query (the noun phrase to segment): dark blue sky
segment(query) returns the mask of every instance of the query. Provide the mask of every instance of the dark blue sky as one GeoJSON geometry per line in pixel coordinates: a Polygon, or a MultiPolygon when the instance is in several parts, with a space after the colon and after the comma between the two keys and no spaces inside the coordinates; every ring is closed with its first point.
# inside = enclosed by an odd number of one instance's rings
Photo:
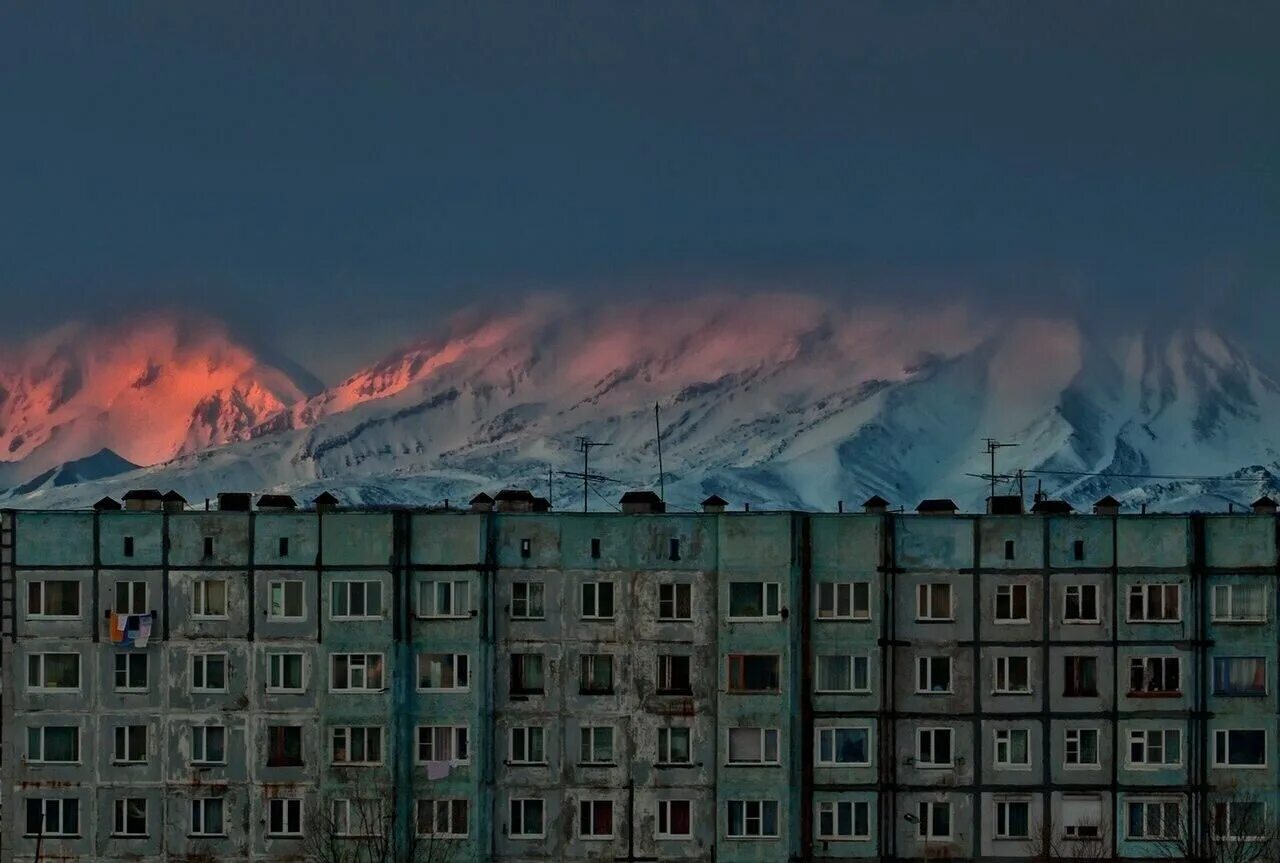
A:
{"type": "Polygon", "coordinates": [[[627,3],[393,4],[143,2],[9,5],[0,15],[0,262],[1,334],[23,333],[63,318],[167,304],[216,312],[260,340],[269,338],[328,377],[487,293],[502,301],[539,287],[605,298],[612,292],[747,284],[847,292],[852,297],[893,289],[928,298],[946,292],[984,303],[1069,304],[1132,318],[1154,306],[1214,309],[1256,336],[1259,301],[1274,313],[1280,250],[1280,5],[1269,3],[627,3]]]}

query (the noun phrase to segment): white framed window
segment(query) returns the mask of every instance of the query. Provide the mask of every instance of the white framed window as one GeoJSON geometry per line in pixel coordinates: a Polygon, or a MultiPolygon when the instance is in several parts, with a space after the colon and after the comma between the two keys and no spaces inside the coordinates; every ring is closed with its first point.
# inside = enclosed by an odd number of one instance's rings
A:
{"type": "Polygon", "coordinates": [[[614,764],[614,730],[612,726],[585,726],[580,729],[580,740],[579,763],[585,765],[614,764]]]}
{"type": "Polygon", "coordinates": [[[781,618],[780,591],[780,582],[758,582],[734,581],[729,583],[729,597],[728,620],[733,621],[745,621],[776,620],[781,618]]]}
{"type": "Polygon", "coordinates": [[[611,694],[614,690],[614,657],[610,654],[586,654],[580,657],[580,693],[587,694],[611,694]]]}
{"type": "Polygon", "coordinates": [[[227,653],[196,653],[191,656],[191,666],[190,687],[192,692],[227,692],[227,653]]]}
{"type": "Polygon", "coordinates": [[[728,800],[727,805],[727,825],[726,834],[730,839],[779,838],[779,805],[777,800],[728,800]]]}
{"type": "MultiPolygon", "coordinates": [[[[1274,828],[1268,823],[1266,802],[1258,800],[1225,800],[1212,803],[1211,834],[1214,838],[1226,840],[1263,842],[1274,828]]],[[[1243,856],[1248,857],[1253,856],[1246,850],[1243,856]]]]}
{"type": "Polygon", "coordinates": [[[865,581],[856,582],[821,582],[817,584],[817,619],[822,620],[852,620],[865,621],[871,619],[870,600],[870,583],[865,581]]]}
{"type": "Polygon", "coordinates": [[[995,598],[995,623],[1029,623],[1028,585],[1024,584],[1002,584],[997,586],[995,598]]]}
{"type": "Polygon", "coordinates": [[[540,726],[517,726],[511,728],[509,734],[509,762],[513,764],[546,764],[545,739],[545,729],[540,726]]]}
{"type": "Polygon", "coordinates": [[[118,837],[142,837],[147,835],[147,800],[143,798],[126,798],[113,800],[113,820],[112,835],[118,837]]]}
{"type": "Polygon", "coordinates": [[[661,654],[658,658],[657,692],[661,693],[674,694],[692,694],[691,657],[687,655],[661,654]]]}
{"type": "Polygon", "coordinates": [[[1100,766],[1099,757],[1099,731],[1095,728],[1069,728],[1064,730],[1064,766],[1068,768],[1075,768],[1079,769],[1090,768],[1096,769],[1100,766]]]}
{"type": "Polygon", "coordinates": [[[658,605],[658,619],[664,621],[692,621],[692,585],[688,583],[663,583],[658,585],[659,596],[658,605]]]}
{"type": "Polygon", "coordinates": [[[418,799],[416,803],[416,834],[420,837],[428,837],[458,839],[465,838],[469,835],[469,801],[465,799],[418,799]]]}
{"type": "Polygon", "coordinates": [[[115,653],[113,664],[113,676],[114,690],[118,692],[139,693],[149,691],[149,658],[148,654],[139,652],[115,653]]]}
{"type": "Polygon", "coordinates": [[[1030,769],[1030,749],[1029,732],[1026,728],[994,729],[994,760],[997,767],[1008,769],[1030,769]]]}
{"type": "Polygon", "coordinates": [[[191,810],[190,833],[195,836],[220,836],[225,835],[225,812],[224,799],[220,797],[191,799],[191,810]]]}
{"type": "Polygon", "coordinates": [[[510,695],[518,696],[540,695],[544,693],[545,687],[544,658],[540,653],[513,653],[510,657],[510,695]]]}
{"type": "Polygon", "coordinates": [[[762,654],[729,654],[728,659],[728,688],[730,692],[740,693],[757,692],[779,692],[781,683],[781,659],[780,655],[762,654]]]}
{"type": "Polygon", "coordinates": [[[377,580],[337,580],[331,583],[330,595],[331,599],[330,618],[334,620],[363,620],[380,619],[383,613],[382,606],[382,583],[377,580]]]}
{"type": "Polygon", "coordinates": [[[544,586],[543,582],[527,581],[518,581],[512,583],[512,599],[510,607],[510,615],[512,619],[521,619],[528,620],[545,618],[544,603],[544,586]]]}
{"type": "Polygon", "coordinates": [[[953,767],[954,762],[953,729],[944,727],[917,728],[916,737],[915,767],[922,769],[937,769],[953,767]]]}
{"type": "Polygon", "coordinates": [[[1127,803],[1127,830],[1126,837],[1131,840],[1164,840],[1177,838],[1181,830],[1181,802],[1175,799],[1157,798],[1155,799],[1130,799],[1127,803]]]}
{"type": "Polygon", "coordinates": [[[1267,766],[1267,735],[1265,729],[1219,729],[1214,731],[1214,766],[1221,768],[1262,768],[1267,766]]]}
{"type": "Polygon", "coordinates": [[[430,762],[448,762],[454,764],[464,764],[470,762],[469,739],[469,726],[436,726],[424,725],[417,728],[417,760],[420,765],[430,762]]]}
{"type": "Polygon", "coordinates": [[[1214,622],[1241,623],[1265,623],[1268,617],[1268,608],[1266,583],[1261,581],[1251,581],[1230,584],[1214,585],[1212,595],[1212,618],[1214,622]]]}
{"type": "Polygon", "coordinates": [[[383,690],[384,672],[384,654],[341,653],[332,655],[330,659],[331,671],[331,691],[340,692],[377,692],[383,690]]]}
{"type": "Polygon", "coordinates": [[[661,840],[682,839],[689,839],[692,835],[692,821],[693,809],[691,800],[683,799],[674,800],[668,799],[657,800],[657,814],[656,837],[661,840]]]}
{"type": "Polygon", "coordinates": [[[302,580],[276,580],[269,582],[268,589],[269,598],[268,607],[268,618],[272,620],[285,621],[296,621],[306,619],[305,602],[305,586],[302,580]]]}
{"type": "Polygon", "coordinates": [[[116,614],[137,615],[149,613],[148,588],[146,581],[120,581],[115,584],[113,609],[116,614]]]}
{"type": "Polygon", "coordinates": [[[299,798],[271,798],[268,802],[268,835],[282,837],[301,836],[303,831],[303,800],[299,798]]]}
{"type": "Polygon", "coordinates": [[[868,800],[826,800],[817,803],[817,822],[818,838],[825,841],[840,840],[864,840],[870,838],[870,805],[868,800]]]}
{"type": "Polygon", "coordinates": [[[228,615],[228,582],[224,579],[196,579],[192,585],[192,616],[196,618],[217,619],[226,619],[228,615]]]}
{"type": "Polygon", "coordinates": [[[443,653],[424,653],[418,655],[418,682],[417,687],[419,691],[445,690],[462,691],[469,689],[469,656],[465,654],[443,653]]]}
{"type": "Polygon", "coordinates": [[[949,839],[951,835],[952,824],[951,811],[951,805],[949,801],[919,801],[917,807],[917,838],[930,840],[937,839],[949,839]]]}
{"type": "Polygon", "coordinates": [[[114,730],[113,753],[112,760],[114,764],[141,764],[147,762],[147,751],[148,729],[146,725],[129,725],[127,726],[116,726],[114,730]]]}
{"type": "Polygon", "coordinates": [[[304,664],[304,653],[273,653],[268,654],[268,674],[267,691],[277,693],[300,693],[305,691],[304,664]]]}
{"type": "Polygon", "coordinates": [[[951,692],[951,659],[947,656],[920,656],[917,661],[916,692],[920,694],[947,694],[951,692]]]}
{"type": "Polygon", "coordinates": [[[334,765],[355,766],[371,766],[381,764],[383,756],[383,729],[379,726],[336,726],[331,729],[331,761],[334,765]]]}
{"type": "Polygon", "coordinates": [[[1163,767],[1181,765],[1181,730],[1172,728],[1138,729],[1129,731],[1128,762],[1131,767],[1163,767]]]}
{"type": "Polygon", "coordinates": [[[386,824],[385,803],[381,800],[366,798],[340,798],[331,800],[331,813],[334,835],[341,837],[362,837],[382,834],[386,824]]]}
{"type": "Polygon", "coordinates": [[[614,618],[614,584],[610,581],[589,581],[582,584],[581,589],[581,619],[597,619],[602,620],[614,618]]]}
{"type": "Polygon", "coordinates": [[[1094,584],[1075,584],[1065,586],[1064,593],[1063,624],[1095,624],[1100,623],[1098,596],[1098,587],[1094,584]]]}
{"type": "Polygon", "coordinates": [[[509,811],[508,836],[514,839],[540,839],[545,837],[545,827],[544,823],[545,807],[544,799],[538,798],[512,798],[510,802],[509,811]]]}
{"type": "Polygon", "coordinates": [[[196,764],[226,764],[226,728],[222,726],[210,726],[199,725],[191,727],[191,763],[196,764]]]}
{"type": "Polygon", "coordinates": [[[995,674],[994,685],[994,692],[1001,694],[1025,694],[1030,693],[1030,657],[1019,655],[995,656],[994,667],[995,674]]]}
{"type": "Polygon", "coordinates": [[[49,653],[30,653],[27,658],[27,691],[44,692],[61,692],[78,691],[80,687],[80,657],[78,653],[49,653]]]}
{"type": "Polygon", "coordinates": [[[1069,840],[1098,839],[1103,835],[1104,820],[1101,796],[1094,794],[1071,794],[1063,793],[1061,800],[1061,814],[1060,819],[1063,825],[1063,837],[1069,840]]]}
{"type": "Polygon", "coordinates": [[[472,611],[470,583],[467,579],[440,579],[418,581],[418,598],[417,613],[420,618],[458,618],[471,616],[472,611]]]}
{"type": "Polygon", "coordinates": [[[870,681],[870,656],[818,655],[816,659],[815,691],[821,693],[867,693],[871,692],[870,681]]]}
{"type": "Polygon", "coordinates": [[[658,729],[658,744],[657,763],[664,765],[686,765],[692,763],[691,730],[688,726],[671,726],[658,729]]]}
{"type": "Polygon", "coordinates": [[[1142,584],[1130,586],[1128,593],[1128,603],[1127,618],[1128,622],[1176,622],[1181,620],[1181,585],[1176,584],[1142,584]]]}
{"type": "Polygon", "coordinates": [[[27,616],[33,618],[76,620],[80,615],[80,582],[72,580],[41,579],[29,582],[27,590],[27,616]]]}
{"type": "Polygon", "coordinates": [[[1129,694],[1162,694],[1167,695],[1180,693],[1180,657],[1176,656],[1147,656],[1130,658],[1129,694]]]}
{"type": "Polygon", "coordinates": [[[870,764],[871,735],[869,727],[830,727],[817,729],[816,754],[816,762],[818,766],[866,766],[870,764]]]}
{"type": "Polygon", "coordinates": [[[30,798],[26,801],[25,824],[24,836],[80,836],[79,801],[72,798],[30,798]]]}
{"type": "Polygon", "coordinates": [[[1011,799],[1007,800],[996,799],[995,804],[995,839],[1016,839],[1027,840],[1030,835],[1030,802],[1026,800],[1011,799]]]}
{"type": "Polygon", "coordinates": [[[953,621],[952,585],[948,583],[928,583],[917,585],[916,619],[920,621],[953,621]]]}
{"type": "Polygon", "coordinates": [[[749,727],[729,728],[727,734],[727,745],[728,764],[779,764],[779,730],[772,728],[749,727]]]}
{"type": "Polygon", "coordinates": [[[32,763],[61,764],[79,763],[80,759],[80,729],[76,726],[32,726],[27,729],[27,760],[32,763]]]}
{"type": "Polygon", "coordinates": [[[612,800],[604,799],[585,799],[579,801],[578,836],[584,839],[609,839],[614,837],[614,805],[612,800]]]}

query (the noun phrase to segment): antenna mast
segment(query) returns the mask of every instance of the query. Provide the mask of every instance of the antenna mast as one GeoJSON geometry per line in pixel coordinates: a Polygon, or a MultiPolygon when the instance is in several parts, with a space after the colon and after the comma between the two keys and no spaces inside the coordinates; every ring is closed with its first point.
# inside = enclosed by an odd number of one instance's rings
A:
{"type": "MultiPolygon", "coordinates": [[[[996,484],[997,480],[1006,480],[1014,478],[1007,475],[996,474],[996,454],[998,449],[1017,446],[1020,444],[997,441],[993,438],[986,438],[984,451],[990,458],[990,472],[986,474],[968,474],[989,481],[989,497],[995,497],[996,484]]],[[[1019,492],[1022,493],[1022,472],[1019,471],[1017,477],[1019,484],[1019,492]]]]}
{"type": "Polygon", "coordinates": [[[581,478],[583,483],[583,513],[588,512],[590,482],[616,482],[620,481],[610,477],[598,474],[592,474],[589,469],[589,459],[591,448],[609,446],[610,443],[594,441],[585,436],[577,436],[578,449],[583,455],[583,468],[582,473],[562,471],[563,475],[576,478],[581,478]]]}
{"type": "Polygon", "coordinates": [[[665,504],[665,481],[663,467],[661,440],[660,407],[656,401],[654,406],[657,450],[659,473],[660,495],[665,504]]]}

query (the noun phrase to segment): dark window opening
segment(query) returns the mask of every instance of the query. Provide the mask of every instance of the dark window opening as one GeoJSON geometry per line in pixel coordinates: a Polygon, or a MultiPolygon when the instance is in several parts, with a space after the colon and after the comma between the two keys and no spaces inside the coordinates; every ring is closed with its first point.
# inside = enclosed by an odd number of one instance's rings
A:
{"type": "Polygon", "coordinates": [[[302,747],[302,728],[298,726],[270,726],[268,730],[269,748],[267,765],[272,767],[285,766],[303,766],[302,747]]]}
{"type": "Polygon", "coordinates": [[[134,557],[134,538],[131,536],[126,536],[123,540],[123,553],[125,557],[134,557]]]}
{"type": "Polygon", "coordinates": [[[692,693],[691,676],[691,660],[689,656],[665,655],[659,657],[658,678],[658,692],[665,694],[674,694],[683,695],[692,693]]]}
{"type": "Polygon", "coordinates": [[[212,537],[204,537],[203,544],[203,556],[208,558],[213,556],[214,542],[212,537]]]}
{"type": "Polygon", "coordinates": [[[780,687],[780,657],[771,655],[729,655],[729,690],[737,692],[757,692],[778,691],[780,687]]]}
{"type": "Polygon", "coordinates": [[[1097,662],[1096,657],[1081,656],[1066,656],[1064,660],[1064,697],[1094,697],[1098,696],[1097,683],[1097,662]]]}
{"type": "Polygon", "coordinates": [[[289,553],[289,539],[286,537],[281,537],[278,541],[278,557],[286,557],[289,553]]]}
{"type": "Polygon", "coordinates": [[[1014,540],[1006,540],[1004,548],[1004,556],[1006,560],[1014,560],[1014,540]]]}
{"type": "Polygon", "coordinates": [[[1079,561],[1084,560],[1084,540],[1075,540],[1073,544],[1073,554],[1074,560],[1079,561]]]}
{"type": "Polygon", "coordinates": [[[531,558],[531,540],[526,538],[521,540],[520,547],[520,553],[522,558],[531,558]]]}
{"type": "Polygon", "coordinates": [[[674,538],[669,541],[669,559],[673,561],[677,561],[681,559],[680,552],[680,540],[674,538]]]}
{"type": "Polygon", "coordinates": [[[591,556],[594,560],[600,558],[601,554],[601,540],[597,538],[593,538],[591,541],[591,556]]]}

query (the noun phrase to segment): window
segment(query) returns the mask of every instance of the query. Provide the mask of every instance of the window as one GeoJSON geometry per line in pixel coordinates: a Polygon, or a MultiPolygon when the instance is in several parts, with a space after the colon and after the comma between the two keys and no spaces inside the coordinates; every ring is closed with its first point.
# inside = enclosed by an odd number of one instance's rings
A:
{"type": "Polygon", "coordinates": [[[25,834],[29,836],[79,836],[79,801],[75,799],[51,798],[35,798],[26,800],[25,834]]]}
{"type": "Polygon", "coordinates": [[[923,656],[918,658],[916,688],[917,693],[932,694],[951,693],[951,662],[948,656],[923,656]]]}
{"type": "Polygon", "coordinates": [[[870,620],[870,582],[839,583],[822,582],[817,585],[818,591],[818,602],[817,619],[870,620]]]}
{"type": "Polygon", "coordinates": [[[1129,731],[1129,764],[1134,767],[1153,766],[1173,766],[1181,763],[1181,734],[1179,729],[1141,729],[1129,731]]]}
{"type": "Polygon", "coordinates": [[[1133,585],[1129,589],[1128,622],[1175,622],[1180,620],[1180,584],[1148,584],[1146,585],[1133,585]]]}
{"type": "Polygon", "coordinates": [[[27,680],[27,690],[42,691],[78,690],[80,685],[80,656],[76,653],[37,653],[28,655],[27,660],[28,675],[27,680]]]}
{"type": "Polygon", "coordinates": [[[780,684],[780,657],[775,655],[756,655],[732,654],[728,657],[729,679],[729,692],[778,692],[780,684]]]}
{"type": "Polygon", "coordinates": [[[213,537],[203,537],[203,558],[211,558],[214,554],[214,542],[213,537]]]}
{"type": "Polygon", "coordinates": [[[509,837],[518,839],[527,838],[542,838],[544,834],[544,801],[539,798],[511,799],[510,806],[509,837]]]}
{"type": "Polygon", "coordinates": [[[949,802],[943,801],[919,801],[917,808],[917,836],[922,839],[946,839],[951,837],[951,807],[949,802]]]}
{"type": "Polygon", "coordinates": [[[780,584],[773,582],[729,582],[729,619],[742,621],[780,618],[780,584]]]}
{"type": "Polygon", "coordinates": [[[1061,800],[1061,821],[1063,825],[1063,834],[1065,839],[1097,839],[1103,835],[1102,827],[1103,823],[1102,800],[1099,795],[1063,794],[1061,800]]]}
{"type": "Polygon", "coordinates": [[[658,839],[689,839],[692,835],[692,804],[690,800],[658,800],[657,805],[657,829],[656,834],[658,839]]]}
{"type": "Polygon", "coordinates": [[[1085,558],[1085,544],[1083,540],[1076,539],[1073,543],[1073,559],[1076,561],[1083,561],[1085,558]]]}
{"type": "Polygon", "coordinates": [[[1028,801],[1022,800],[995,800],[995,839],[1028,839],[1030,832],[1030,805],[1028,801]]]}
{"type": "Polygon", "coordinates": [[[116,799],[113,804],[113,822],[112,835],[119,837],[138,837],[147,835],[147,800],[143,798],[116,799]]]}
{"type": "Polygon", "coordinates": [[[612,694],[614,687],[613,662],[613,656],[608,654],[587,654],[580,657],[580,693],[585,694],[612,694]]]}
{"type": "Polygon", "coordinates": [[[28,728],[27,737],[27,761],[34,763],[79,763],[79,728],[74,726],[36,726],[28,728]]]}
{"type": "Polygon", "coordinates": [[[658,744],[657,763],[665,765],[687,765],[692,763],[691,744],[691,730],[687,727],[667,727],[658,729],[658,744]]]}
{"type": "Polygon", "coordinates": [[[1030,767],[1029,731],[1025,729],[996,729],[994,733],[995,755],[995,765],[1002,768],[1013,769],[1026,769],[1030,767]]]}
{"type": "Polygon", "coordinates": [[[118,692],[146,692],[148,688],[148,676],[149,656],[144,653],[129,652],[131,653],[117,653],[114,657],[114,689],[118,692]]]}
{"type": "Polygon", "coordinates": [[[587,582],[582,585],[582,596],[581,615],[583,619],[612,619],[614,615],[614,586],[612,582],[587,582]]]}
{"type": "Polygon", "coordinates": [[[1099,733],[1097,729],[1087,728],[1066,729],[1064,733],[1064,760],[1065,766],[1078,768],[1099,766],[1099,733]]]}
{"type": "MultiPolygon", "coordinates": [[[[1266,804],[1261,801],[1230,800],[1214,802],[1212,809],[1211,835],[1218,839],[1265,841],[1271,829],[1266,817],[1266,804]]],[[[1247,850],[1243,855],[1247,857],[1252,856],[1247,850]]]]}
{"type": "Polygon", "coordinates": [[[1180,662],[1178,656],[1151,656],[1130,658],[1130,672],[1129,695],[1156,694],[1180,694],[1180,662]]]}
{"type": "Polygon", "coordinates": [[[586,726],[581,729],[579,763],[584,764],[612,764],[614,760],[614,729],[610,726],[586,726]]]}
{"type": "Polygon", "coordinates": [[[870,765],[870,730],[866,728],[818,728],[817,733],[817,762],[818,766],[861,765],[870,765]]]}
{"type": "Polygon", "coordinates": [[[293,580],[289,581],[274,581],[269,583],[269,604],[268,615],[271,620],[300,620],[305,617],[304,602],[304,585],[302,581],[293,580]]]}
{"type": "Polygon", "coordinates": [[[194,617],[207,618],[226,618],[228,613],[227,608],[228,585],[225,579],[202,579],[193,582],[193,602],[192,613],[194,617]]]}
{"type": "Polygon", "coordinates": [[[274,725],[267,726],[268,748],[267,766],[276,767],[303,766],[302,745],[302,727],[293,725],[274,725]]]}
{"type": "Polygon", "coordinates": [[[996,656],[995,661],[995,673],[994,692],[1004,694],[1024,694],[1030,692],[1029,657],[1025,656],[996,656]]]}
{"type": "Polygon", "coordinates": [[[545,685],[544,666],[544,659],[541,654],[520,653],[510,655],[510,691],[512,695],[543,695],[545,685]]]}
{"type": "Polygon", "coordinates": [[[289,537],[280,537],[278,540],[278,557],[284,558],[289,555],[289,537]]]}
{"type": "Polygon", "coordinates": [[[546,763],[544,743],[544,728],[535,726],[511,727],[509,739],[509,761],[514,764],[542,764],[546,763]]]}
{"type": "Polygon", "coordinates": [[[599,538],[592,538],[590,545],[590,556],[594,559],[599,559],[601,556],[601,542],[599,538]]]}
{"type": "Polygon", "coordinates": [[[676,538],[669,539],[668,559],[672,561],[678,561],[681,559],[680,540],[676,538]]]}
{"type": "Polygon", "coordinates": [[[818,838],[825,840],[869,839],[870,834],[870,813],[869,801],[863,800],[854,801],[840,800],[838,801],[822,801],[818,803],[818,838]]]}
{"type": "Polygon", "coordinates": [[[953,619],[951,585],[946,583],[934,583],[932,584],[920,584],[917,588],[917,620],[926,621],[934,620],[939,621],[949,621],[953,619]]]}
{"type": "Polygon", "coordinates": [[[117,726],[114,730],[113,762],[117,764],[134,764],[147,763],[147,725],[131,725],[129,726],[117,726]]]}
{"type": "Polygon", "coordinates": [[[115,584],[115,598],[113,610],[118,614],[144,614],[148,612],[148,596],[147,585],[145,581],[120,581],[115,584]]]}
{"type": "Polygon", "coordinates": [[[770,728],[742,727],[728,729],[728,764],[779,764],[779,730],[770,728]]]}
{"type": "Polygon", "coordinates": [[[219,836],[224,835],[224,800],[220,798],[197,798],[191,800],[191,834],[197,836],[219,836]]]}
{"type": "Polygon", "coordinates": [[[1249,582],[1214,586],[1212,597],[1212,619],[1216,622],[1249,623],[1265,622],[1267,618],[1267,595],[1264,583],[1249,582]]]}
{"type": "Polygon", "coordinates": [[[332,619],[377,619],[382,617],[381,583],[375,580],[359,581],[334,581],[331,586],[331,610],[330,615],[332,619]]]}
{"type": "Polygon", "coordinates": [[[531,557],[531,539],[527,538],[520,539],[520,557],[527,559],[531,557]]]}
{"type": "Polygon", "coordinates": [[[580,800],[579,805],[579,838],[594,839],[613,838],[613,800],[580,800]]]}
{"type": "Polygon", "coordinates": [[[1081,656],[1069,655],[1063,657],[1064,671],[1064,697],[1098,697],[1097,680],[1097,658],[1093,656],[1081,656]]]}
{"type": "Polygon", "coordinates": [[[191,759],[193,764],[221,764],[226,763],[226,729],[222,726],[192,726],[192,752],[191,759]]]}
{"type": "Polygon", "coordinates": [[[130,536],[125,536],[123,539],[123,555],[126,557],[134,557],[134,550],[135,546],[134,537],[130,536]]]}
{"type": "Polygon", "coordinates": [[[466,838],[469,833],[468,823],[469,803],[468,799],[455,799],[429,800],[421,799],[416,802],[416,834],[421,837],[454,838],[466,838]]]}
{"type": "Polygon", "coordinates": [[[665,621],[683,621],[692,619],[691,606],[692,585],[685,583],[668,583],[659,585],[658,619],[665,621]]]}
{"type": "Polygon", "coordinates": [[[658,692],[665,694],[692,694],[691,675],[691,658],[686,655],[659,655],[658,660],[658,692]]]}
{"type": "Polygon", "coordinates": [[[921,769],[951,768],[953,764],[953,731],[949,728],[918,728],[916,736],[916,766],[921,769]]]}
{"type": "Polygon", "coordinates": [[[334,765],[376,765],[382,762],[382,728],[377,726],[337,726],[332,728],[331,739],[331,760],[334,765]]]}
{"type": "Polygon", "coordinates": [[[1015,544],[1013,540],[1006,540],[1004,544],[1004,558],[1007,560],[1015,560],[1015,544]]]}
{"type": "Polygon", "coordinates": [[[386,821],[383,801],[366,798],[364,799],[333,799],[331,806],[333,832],[336,837],[357,837],[375,835],[381,835],[386,821]]]}
{"type": "Polygon", "coordinates": [[[201,691],[225,692],[227,688],[227,655],[221,653],[193,654],[191,665],[191,688],[192,692],[201,691]]]}
{"type": "Polygon", "coordinates": [[[465,690],[469,688],[469,656],[465,654],[439,653],[425,653],[418,656],[418,687],[419,691],[434,690],[465,690]]]}
{"type": "Polygon", "coordinates": [[[510,608],[510,614],[513,619],[544,619],[544,585],[540,582],[513,582],[512,587],[512,602],[510,608]]]}
{"type": "Polygon", "coordinates": [[[1127,838],[1134,840],[1176,839],[1180,832],[1180,803],[1172,800],[1130,800],[1127,805],[1127,838]]]}
{"type": "Polygon", "coordinates": [[[1267,689],[1266,661],[1264,657],[1215,657],[1213,661],[1214,685],[1214,694],[1221,696],[1266,696],[1267,689]]]}
{"type": "Polygon", "coordinates": [[[267,688],[269,692],[294,693],[303,692],[305,688],[303,673],[304,661],[304,655],[300,653],[270,653],[268,657],[268,679],[267,688]]]}
{"type": "Polygon", "coordinates": [[[1079,584],[1075,585],[1066,585],[1064,593],[1064,604],[1063,623],[1099,623],[1098,602],[1098,589],[1096,584],[1079,584]]]}
{"type": "Polygon", "coordinates": [[[469,763],[469,728],[465,726],[419,726],[417,730],[417,759],[419,763],[438,762],[449,762],[455,764],[469,763]]]}
{"type": "Polygon", "coordinates": [[[435,580],[418,582],[418,616],[424,618],[435,618],[466,617],[471,614],[470,583],[466,580],[435,580]]]}
{"type": "Polygon", "coordinates": [[[1267,763],[1266,743],[1267,737],[1265,729],[1230,729],[1214,731],[1214,766],[1219,767],[1265,767],[1267,763]]]}
{"type": "Polygon", "coordinates": [[[865,693],[870,692],[870,661],[868,656],[839,656],[817,655],[816,691],[820,693],[865,693]]]}
{"type": "Polygon", "coordinates": [[[383,654],[333,654],[331,658],[331,689],[335,691],[380,691],[383,687],[383,654]]]}
{"type": "Polygon", "coordinates": [[[779,808],[777,800],[728,800],[727,805],[728,817],[727,834],[728,838],[777,838],[779,834],[778,814],[779,808]]]}
{"type": "Polygon", "coordinates": [[[999,623],[1025,623],[1029,621],[1028,612],[1028,589],[1026,584],[1004,584],[997,586],[995,605],[995,620],[999,623]]]}
{"type": "Polygon", "coordinates": [[[42,580],[30,582],[28,586],[28,599],[27,611],[29,617],[61,618],[72,619],[80,616],[80,590],[78,582],[70,580],[42,580]]]}
{"type": "Polygon", "coordinates": [[[302,836],[302,820],[303,800],[296,798],[269,798],[268,836],[302,836]]]}

